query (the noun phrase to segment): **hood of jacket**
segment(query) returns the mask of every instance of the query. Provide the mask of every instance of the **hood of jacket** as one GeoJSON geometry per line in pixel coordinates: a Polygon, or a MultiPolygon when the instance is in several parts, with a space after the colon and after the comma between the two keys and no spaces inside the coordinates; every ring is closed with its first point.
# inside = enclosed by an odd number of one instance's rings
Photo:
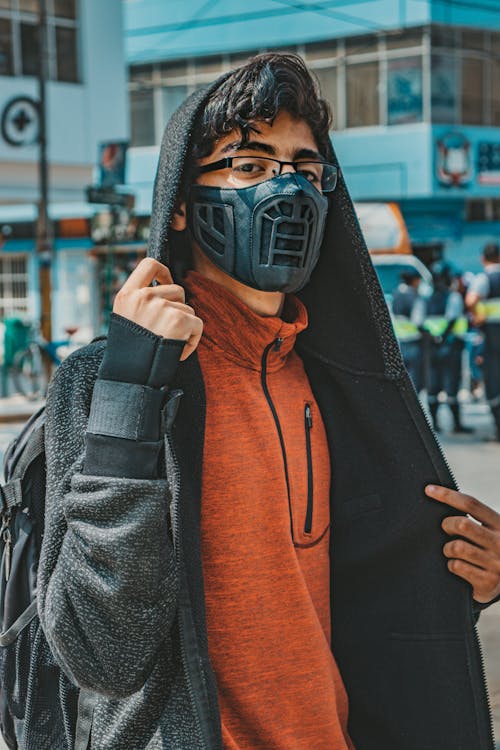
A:
{"type": "MultiPolygon", "coordinates": [[[[355,371],[377,373],[393,378],[401,377],[403,365],[382,291],[372,264],[345,181],[340,170],[339,182],[334,192],[328,195],[329,207],[324,237],[319,261],[309,282],[298,295],[307,307],[309,318],[309,327],[300,337],[299,347],[329,362],[355,371]]],[[[170,225],[191,144],[195,124],[212,92],[226,79],[226,74],[210,86],[191,95],[173,115],[164,132],[154,190],[149,249],[148,254],[171,268],[175,277],[177,268],[181,266],[182,243],[175,241],[170,225]]],[[[333,147],[327,159],[338,163],[333,147]]]]}

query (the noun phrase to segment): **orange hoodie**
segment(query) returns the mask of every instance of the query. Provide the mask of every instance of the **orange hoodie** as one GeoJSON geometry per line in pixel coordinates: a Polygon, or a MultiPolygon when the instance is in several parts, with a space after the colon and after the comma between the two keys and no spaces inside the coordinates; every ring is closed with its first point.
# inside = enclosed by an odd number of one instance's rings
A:
{"type": "Polygon", "coordinates": [[[347,696],[330,647],[329,493],[330,487],[330,459],[322,420],[300,358],[293,351],[296,335],[307,326],[307,312],[296,298],[287,296],[283,318],[258,316],[221,286],[192,271],[185,278],[191,304],[204,322],[204,332],[198,350],[206,391],[206,425],[202,482],[202,549],[209,651],[218,686],[224,750],[354,750],[347,733],[347,696]]]}

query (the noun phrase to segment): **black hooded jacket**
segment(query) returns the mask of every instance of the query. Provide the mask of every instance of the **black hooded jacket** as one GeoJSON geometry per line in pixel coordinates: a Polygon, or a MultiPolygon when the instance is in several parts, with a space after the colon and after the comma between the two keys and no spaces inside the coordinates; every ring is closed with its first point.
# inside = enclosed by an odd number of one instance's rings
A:
{"type": "MultiPolygon", "coordinates": [[[[204,429],[204,384],[196,353],[179,367],[165,406],[149,374],[141,382],[139,360],[151,371],[156,356],[164,356],[158,337],[150,334],[134,364],[122,362],[122,383],[110,366],[101,366],[105,344],[93,344],[66,361],[55,376],[49,396],[47,434],[48,496],[46,531],[40,571],[39,613],[50,648],[68,676],[90,696],[94,721],[80,722],[81,750],[89,738],[91,750],[221,749],[217,693],[208,655],[200,542],[201,482],[204,429]],[[154,476],[154,457],[166,434],[163,478],[154,476]],[[117,467],[114,477],[98,471],[100,448],[117,467]]],[[[440,526],[447,509],[424,496],[424,485],[433,482],[455,488],[454,479],[424,415],[401,358],[386,306],[343,178],[331,196],[321,257],[310,281],[299,295],[308,309],[309,325],[296,341],[327,431],[332,467],[331,508],[333,534],[331,553],[332,648],[346,684],[350,707],[349,730],[357,750],[493,750],[493,739],[470,586],[448,572],[442,548],[447,539],[440,526]]],[[[172,118],[164,135],[154,193],[150,254],[175,270],[181,263],[179,244],[170,237],[170,225],[195,119],[211,90],[195,93],[172,118]]],[[[53,748],[72,747],[62,741],[53,748]]],[[[132,323],[130,333],[141,334],[132,323]]]]}

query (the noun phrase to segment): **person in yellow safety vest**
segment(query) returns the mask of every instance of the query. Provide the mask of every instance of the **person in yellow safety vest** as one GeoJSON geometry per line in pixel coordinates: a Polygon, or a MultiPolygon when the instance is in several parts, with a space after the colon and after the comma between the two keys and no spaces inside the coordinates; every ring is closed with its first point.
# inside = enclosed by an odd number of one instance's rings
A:
{"type": "Polygon", "coordinates": [[[393,327],[400,346],[405,364],[415,386],[417,393],[423,388],[422,325],[425,318],[425,300],[419,293],[419,285],[422,279],[419,273],[414,269],[404,270],[401,276],[401,282],[393,296],[392,305],[392,317],[393,327]]]}
{"type": "Polygon", "coordinates": [[[486,395],[495,425],[495,439],[500,442],[500,249],[497,243],[489,243],[483,248],[482,259],[484,272],[477,275],[470,285],[466,298],[466,304],[472,312],[475,324],[483,328],[485,337],[484,350],[484,375],[486,395]]]}
{"type": "Polygon", "coordinates": [[[446,401],[452,413],[453,419],[453,432],[458,433],[469,433],[473,430],[462,423],[458,398],[462,367],[462,354],[464,346],[464,337],[467,332],[468,324],[464,311],[464,303],[461,295],[454,287],[453,268],[446,261],[437,261],[431,268],[434,284],[433,294],[427,301],[426,317],[423,326],[428,333],[430,343],[428,385],[428,400],[433,426],[437,432],[441,429],[437,416],[440,403],[439,394],[443,391],[446,395],[446,401]]]}

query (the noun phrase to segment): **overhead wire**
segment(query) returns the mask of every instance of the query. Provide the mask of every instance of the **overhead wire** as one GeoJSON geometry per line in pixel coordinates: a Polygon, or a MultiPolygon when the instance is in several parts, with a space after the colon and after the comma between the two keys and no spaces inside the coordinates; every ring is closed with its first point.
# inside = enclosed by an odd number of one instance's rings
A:
{"type": "MultiPolygon", "coordinates": [[[[292,15],[309,10],[307,7],[294,7],[290,6],[287,8],[271,8],[267,10],[251,11],[240,13],[209,17],[204,19],[192,18],[186,21],[182,21],[159,25],[125,30],[126,36],[140,36],[164,33],[168,33],[172,31],[187,30],[218,25],[225,25],[280,16],[285,15],[292,15]]],[[[317,11],[322,10],[327,10],[338,5],[338,0],[326,0],[322,3],[315,3],[317,11]]],[[[353,16],[356,22],[364,20],[353,16]]],[[[366,0],[372,2],[375,0],[366,0]]]]}

